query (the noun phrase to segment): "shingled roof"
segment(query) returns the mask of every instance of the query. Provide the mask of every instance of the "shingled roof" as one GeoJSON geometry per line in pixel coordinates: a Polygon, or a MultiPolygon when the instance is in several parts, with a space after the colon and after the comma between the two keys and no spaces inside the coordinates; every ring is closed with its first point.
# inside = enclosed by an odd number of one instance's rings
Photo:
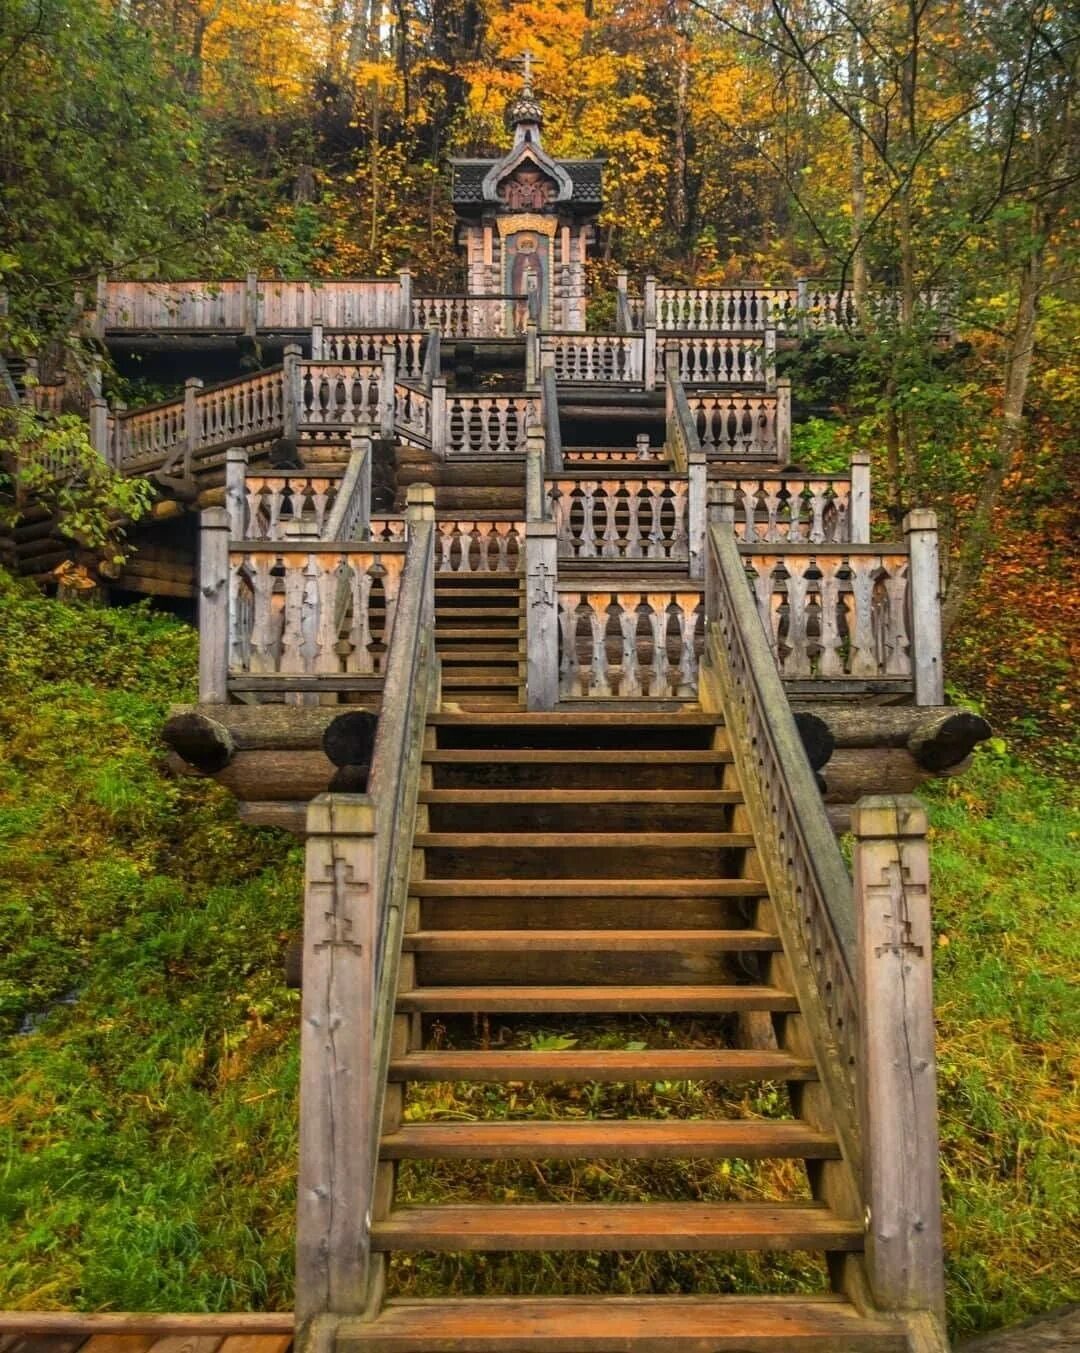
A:
{"type": "MultiPolygon", "coordinates": [[[[484,205],[482,186],[485,178],[494,165],[501,163],[501,159],[473,159],[455,158],[450,161],[452,172],[451,198],[456,208],[480,207],[484,205]]],[[[571,178],[573,185],[571,204],[583,208],[599,208],[602,202],[602,172],[604,161],[600,159],[558,160],[558,164],[571,178]]]]}

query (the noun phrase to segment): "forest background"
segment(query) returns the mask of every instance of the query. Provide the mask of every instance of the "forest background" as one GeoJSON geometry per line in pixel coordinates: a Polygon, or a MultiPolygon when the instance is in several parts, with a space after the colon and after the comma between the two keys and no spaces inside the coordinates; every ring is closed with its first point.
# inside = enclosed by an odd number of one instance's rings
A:
{"type": "MultiPolygon", "coordinates": [[[[809,468],[841,469],[855,449],[872,453],[881,538],[916,504],[936,508],[943,532],[950,695],[982,706],[996,733],[968,775],[932,786],[937,997],[952,1331],[990,1328],[1077,1295],[1074,1258],[1080,1221],[1069,1063],[1077,1048],[1075,735],[1078,334],[1078,14],[1045,0],[354,0],[0,0],[0,351],[28,354],[69,333],[78,298],[102,271],[137,277],[386,275],[405,265],[431,288],[462,290],[445,157],[491,153],[509,144],[503,115],[525,47],[535,52],[546,147],[557,155],[606,157],[605,198],[590,277],[591,321],[611,322],[616,269],[694,283],[846,277],[861,303],[884,291],[892,306],[865,304],[859,329],[807,341],[782,357],[795,383],[794,459],[809,468]],[[954,342],[943,344],[920,297],[946,289],[954,342]]],[[[243,829],[217,787],[163,777],[157,736],[166,706],[193,693],[194,634],[168,617],[48,603],[0,575],[0,1248],[0,1305],[210,1309],[289,1305],[295,1153],[296,997],[281,985],[279,954],[296,920],[300,862],[285,838],[243,829]]],[[[164,392],[107,372],[107,390],[134,404],[164,392]]]]}

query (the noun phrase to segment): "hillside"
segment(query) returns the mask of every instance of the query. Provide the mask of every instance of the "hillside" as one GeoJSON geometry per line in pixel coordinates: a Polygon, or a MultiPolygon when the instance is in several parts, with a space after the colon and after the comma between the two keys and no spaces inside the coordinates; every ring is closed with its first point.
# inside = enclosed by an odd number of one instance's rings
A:
{"type": "MultiPolygon", "coordinates": [[[[93,610],[46,601],[0,575],[0,1029],[0,1126],[4,1162],[0,1179],[0,1306],[199,1310],[289,1306],[294,1185],[297,996],[284,988],[280,957],[299,912],[300,856],[288,838],[239,826],[228,797],[211,784],[165,776],[157,734],[166,705],[191,694],[197,641],[189,627],[143,610],[93,610]]],[[[963,777],[931,786],[937,938],[937,994],[950,1314],[953,1334],[991,1328],[1078,1296],[1070,1275],[1080,1208],[1071,1152],[1068,1059],[1080,1027],[1071,977],[1076,968],[1077,804],[1066,782],[1010,757],[1000,741],[963,777]]]]}

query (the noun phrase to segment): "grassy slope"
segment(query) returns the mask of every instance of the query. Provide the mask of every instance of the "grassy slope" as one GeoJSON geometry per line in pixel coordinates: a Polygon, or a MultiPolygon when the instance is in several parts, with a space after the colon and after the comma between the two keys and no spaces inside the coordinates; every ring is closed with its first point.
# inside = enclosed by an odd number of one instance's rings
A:
{"type": "MultiPolygon", "coordinates": [[[[0,1160],[0,1306],[230,1309],[289,1305],[293,1193],[296,998],[280,984],[281,937],[298,922],[299,861],[282,837],[239,828],[228,800],[212,785],[173,781],[160,774],[155,736],[165,704],[189,694],[196,647],[186,627],[142,613],[74,611],[15,590],[0,574],[0,1160]],[[29,1014],[35,1032],[17,1033],[29,1014]]],[[[1075,969],[1076,845],[1080,819],[1062,783],[989,754],[968,776],[932,788],[942,1101],[952,1320],[957,1332],[990,1327],[1078,1295],[1068,1287],[1078,1214],[1075,1177],[1070,1184],[1067,1061],[1076,1046],[1077,1012],[1067,981],[1075,969]]],[[[693,1114],[694,1098],[687,1092],[673,1111],[693,1114]]]]}

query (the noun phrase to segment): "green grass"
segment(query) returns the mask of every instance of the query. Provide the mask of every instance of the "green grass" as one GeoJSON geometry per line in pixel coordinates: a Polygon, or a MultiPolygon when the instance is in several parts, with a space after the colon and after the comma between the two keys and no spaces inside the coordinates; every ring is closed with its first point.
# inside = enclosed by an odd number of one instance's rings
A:
{"type": "MultiPolygon", "coordinates": [[[[196,645],[188,627],[146,612],[59,607],[0,578],[0,1283],[0,1306],[195,1310],[289,1307],[294,1197],[297,999],[280,981],[284,937],[298,925],[301,861],[286,837],[239,827],[230,798],[211,784],[164,776],[156,737],[168,702],[191,697],[196,645]]],[[[1077,1297],[1076,1099],[1070,1064],[1077,1046],[1077,805],[1063,782],[989,752],[964,776],[927,787],[932,818],[942,1132],[950,1315],[954,1334],[989,1329],[1077,1297]]],[[[609,1113],[784,1113],[782,1087],[701,1089],[675,1083],[627,1088],[517,1086],[508,1101],[492,1086],[456,1093],[441,1085],[414,1092],[409,1112],[452,1116],[609,1113]]],[[[485,1180],[492,1196],[559,1201],[587,1197],[763,1197],[799,1185],[795,1167],[658,1163],[652,1170],[630,1163],[582,1168],[552,1163],[523,1174],[501,1166],[485,1180]]],[[[572,1268],[530,1261],[529,1291],[579,1288],[730,1290],[746,1284],[817,1287],[821,1269],[805,1261],[669,1255],[618,1262],[578,1255],[572,1268]]],[[[424,1292],[440,1283],[487,1292],[517,1272],[507,1260],[398,1261],[393,1280],[400,1291],[424,1292]]],[[[480,1185],[476,1165],[406,1167],[402,1192],[423,1199],[443,1190],[474,1198],[480,1185]]],[[[460,1022],[442,1030],[448,1040],[524,1038],[538,1048],[582,1033],[568,1024],[506,1031],[460,1022]]],[[[611,1046],[685,1038],[687,1030],[644,1019],[604,1035],[611,1046]]],[[[699,1023],[691,1038],[721,1035],[699,1023]]]]}

